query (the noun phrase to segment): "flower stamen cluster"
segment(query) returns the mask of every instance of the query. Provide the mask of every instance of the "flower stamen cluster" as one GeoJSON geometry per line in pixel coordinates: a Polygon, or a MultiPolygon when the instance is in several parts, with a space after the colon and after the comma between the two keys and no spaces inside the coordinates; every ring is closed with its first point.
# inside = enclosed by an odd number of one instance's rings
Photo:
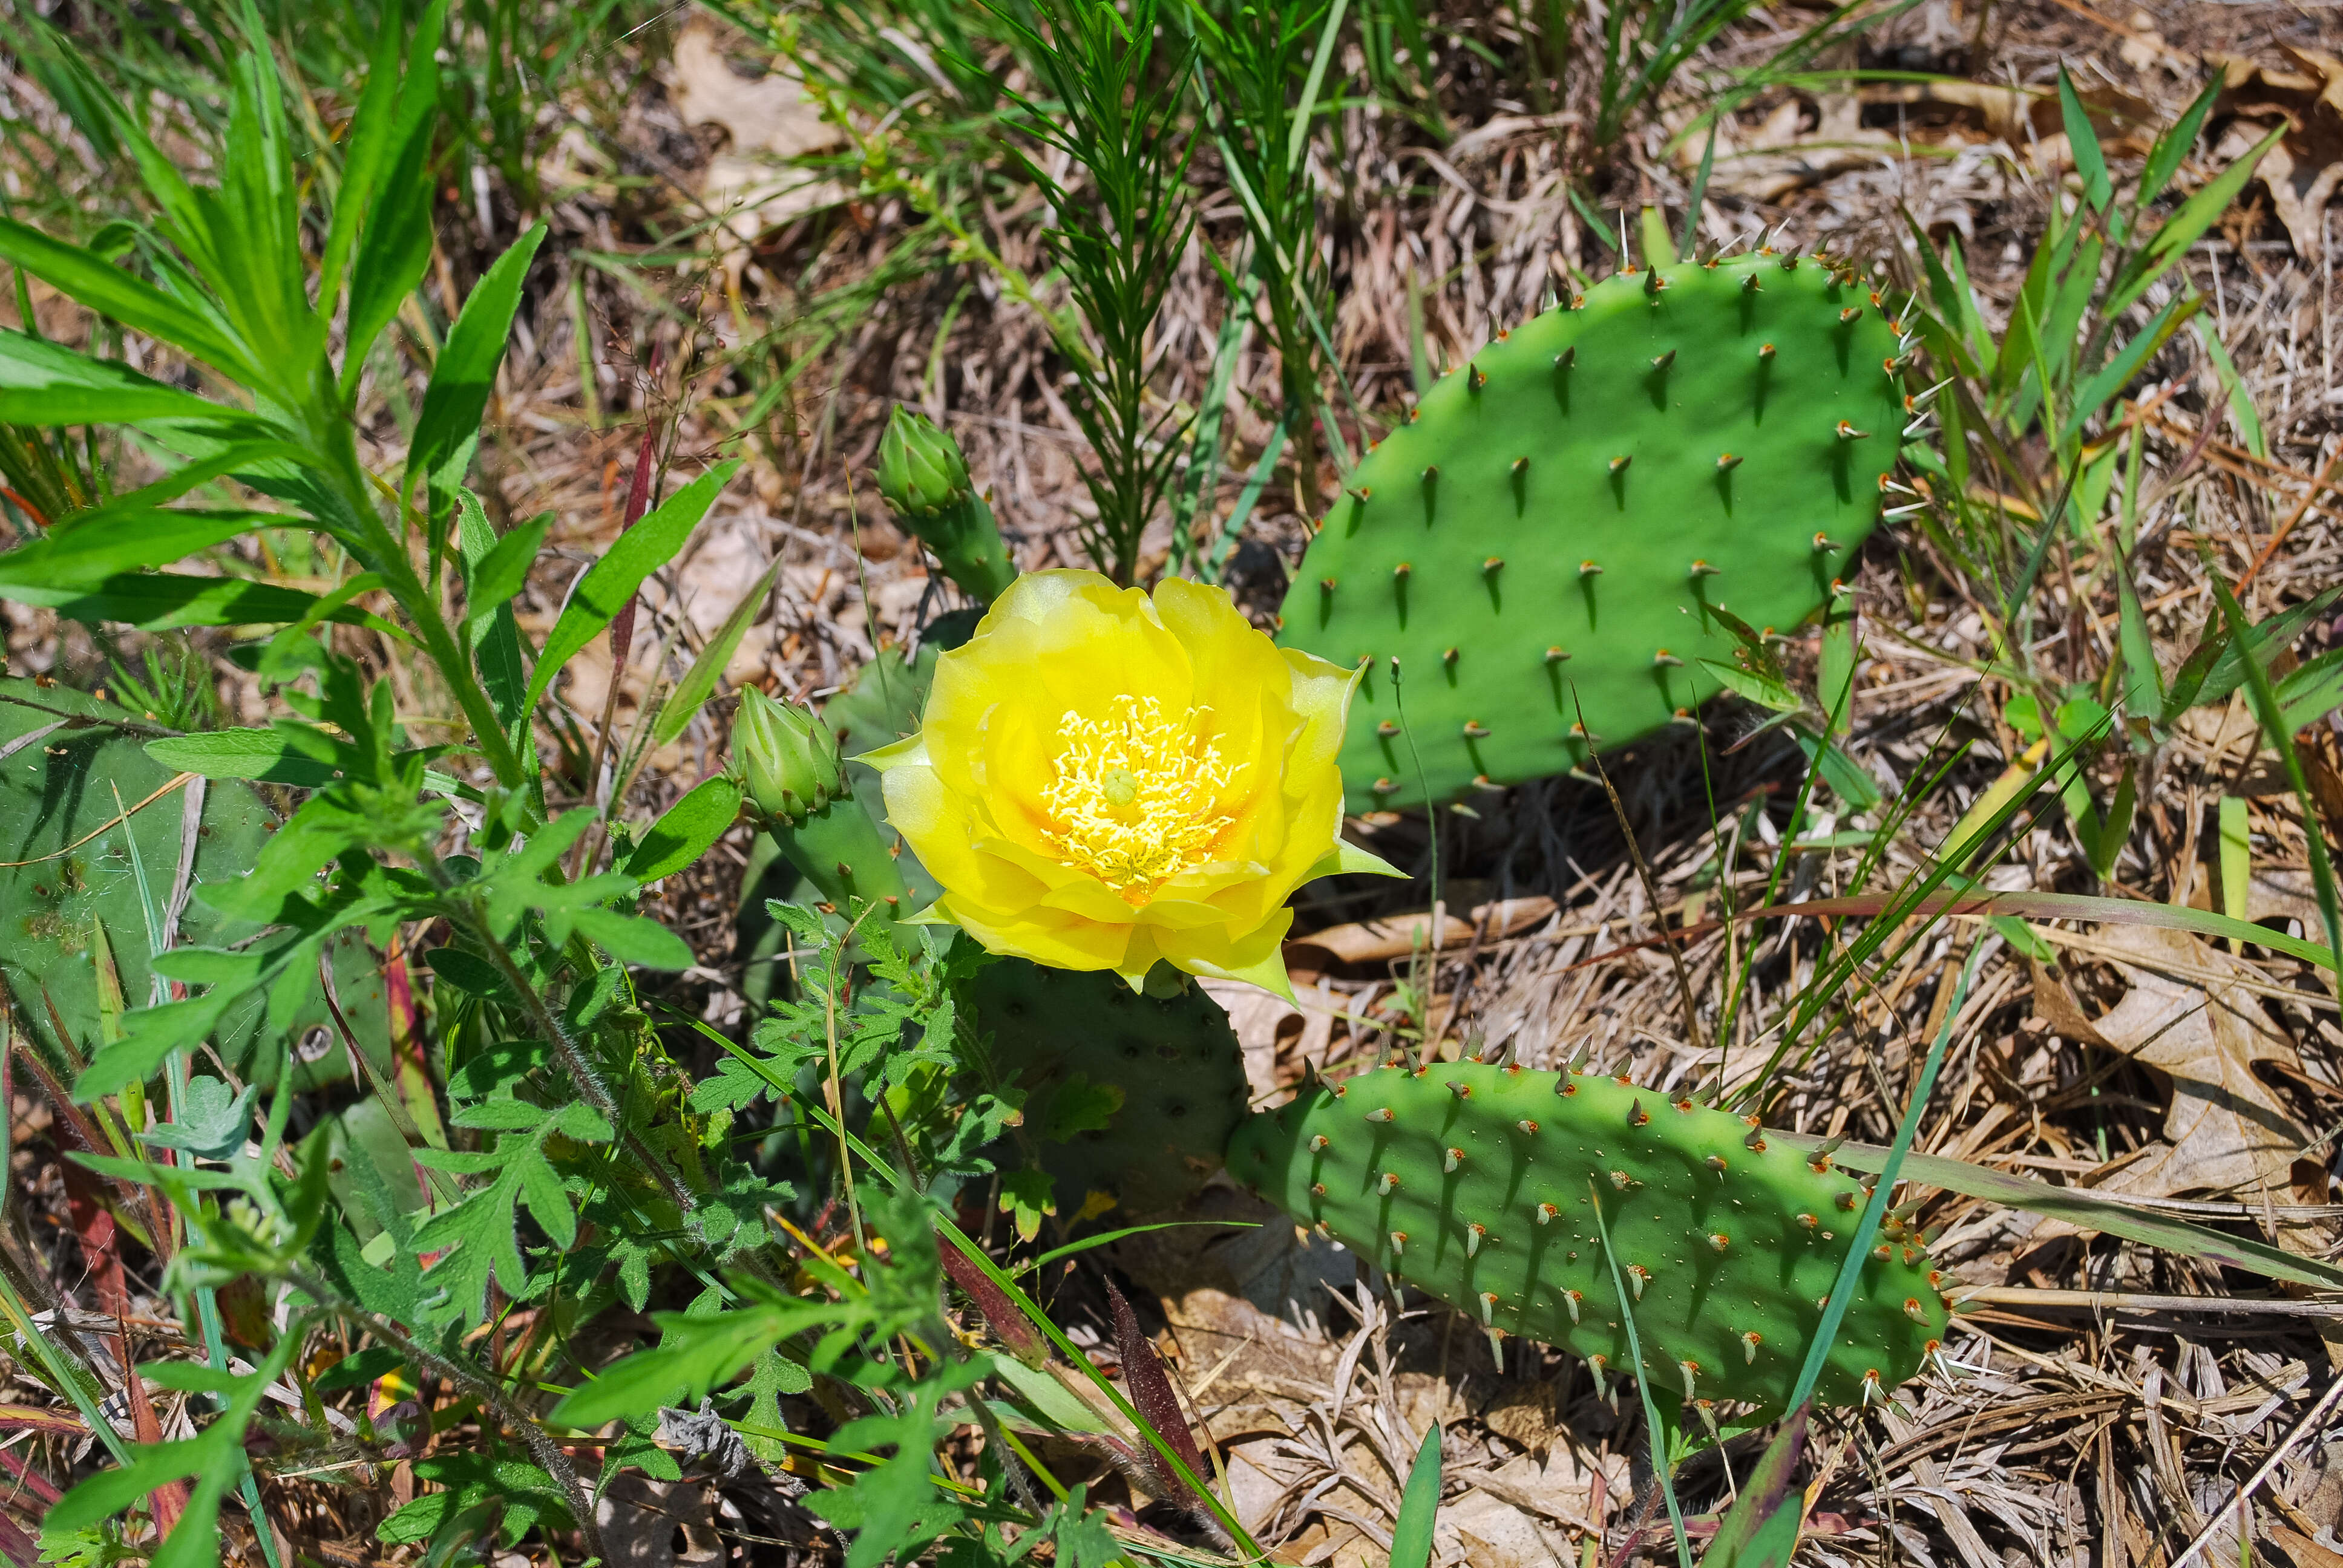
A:
{"type": "Polygon", "coordinates": [[[1178,718],[1168,717],[1157,697],[1121,695],[1107,715],[1091,716],[1069,709],[1061,718],[1052,779],[1041,789],[1041,799],[1057,821],[1042,832],[1065,865],[1094,876],[1135,908],[1145,904],[1166,880],[1213,860],[1219,840],[1235,819],[1214,809],[1235,774],[1207,730],[1212,709],[1192,706],[1178,718]]]}

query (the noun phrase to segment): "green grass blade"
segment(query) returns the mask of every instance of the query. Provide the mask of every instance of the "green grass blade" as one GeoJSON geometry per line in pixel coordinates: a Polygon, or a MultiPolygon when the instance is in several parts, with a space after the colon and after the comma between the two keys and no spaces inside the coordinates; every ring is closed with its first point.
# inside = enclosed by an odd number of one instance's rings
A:
{"type": "Polygon", "coordinates": [[[1390,1568],[1428,1568],[1433,1549],[1435,1520],[1442,1479],[1442,1432],[1436,1417],[1427,1431],[1411,1467],[1393,1526],[1390,1568]]]}
{"type": "MultiPolygon", "coordinates": [[[[1907,1153],[1899,1167],[1906,1180],[2055,1219],[2180,1255],[2208,1261],[2270,1279],[2321,1290],[2343,1290],[2343,1269],[2157,1211],[2136,1208],[2085,1189],[2052,1186],[2033,1179],[1947,1157],[1907,1153]]],[[[1890,1151],[1876,1145],[1844,1143],[1833,1152],[1837,1163],[1855,1171],[1885,1171],[1890,1151]]],[[[1805,1151],[1820,1149],[1821,1137],[1768,1131],[1768,1138],[1805,1151]]]]}
{"type": "Polygon", "coordinates": [[[1322,27],[1299,102],[1292,113],[1285,155],[1288,178],[1295,176],[1301,168],[1325,73],[1334,55],[1337,35],[1348,5],[1348,0],[1333,0],[1322,27]]]}
{"type": "Polygon", "coordinates": [[[1936,1037],[1913,1084],[1894,1142],[1881,1164],[1878,1179],[1851,1237],[1850,1243],[1788,1403],[1795,1409],[1805,1405],[1826,1362],[1833,1341],[1857,1285],[1877,1227],[1888,1209],[1895,1186],[1950,1043],[1953,1030],[1987,950],[1988,941],[1982,937],[1973,944],[1960,972],[1936,1037]]]}
{"type": "MultiPolygon", "coordinates": [[[[1652,1469],[1661,1485],[1682,1568],[1694,1568],[1678,1501],[1674,1489],[1667,1444],[1668,1423],[1664,1422],[1652,1390],[1653,1376],[1644,1361],[1629,1292],[1613,1247],[1600,1192],[1590,1181],[1590,1198],[1605,1261],[1609,1268],[1634,1366],[1633,1370],[1650,1434],[1652,1469]]],[[[1802,1404],[1811,1389],[1812,1377],[1805,1378],[1793,1404],[1802,1404]]],[[[1809,1372],[1818,1370],[1819,1357],[1810,1357],[1809,1372]]],[[[1826,1327],[1835,1327],[1835,1320],[1825,1318],[1826,1327]]]]}
{"type": "Polygon", "coordinates": [[[1274,428],[1226,522],[1201,564],[1199,578],[1209,583],[1216,583],[1272,475],[1277,460],[1290,437],[1294,414],[1289,409],[1274,428]]]}
{"type": "Polygon", "coordinates": [[[2205,570],[2229,628],[2233,645],[2242,652],[2254,709],[2271,746],[2278,749],[2302,814],[2309,868],[2336,971],[2343,975],[2343,910],[2338,910],[2338,890],[2321,818],[2278,698],[2258,649],[2254,647],[2244,615],[2208,547],[2199,545],[2205,570]]]}

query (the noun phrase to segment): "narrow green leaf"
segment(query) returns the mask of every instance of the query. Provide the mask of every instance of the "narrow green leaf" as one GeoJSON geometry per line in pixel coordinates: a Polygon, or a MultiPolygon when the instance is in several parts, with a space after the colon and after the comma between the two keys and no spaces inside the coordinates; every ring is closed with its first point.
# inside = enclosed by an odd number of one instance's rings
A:
{"type": "Polygon", "coordinates": [[[1299,171],[1317,110],[1317,103],[1328,66],[1336,54],[1340,28],[1349,0],[1333,0],[1322,26],[1299,101],[1291,116],[1286,154],[1286,173],[1290,179],[1299,171]]]}
{"type": "Polygon", "coordinates": [[[2077,171],[2082,179],[2084,199],[2095,210],[2104,210],[2112,197],[2112,186],[2098,137],[2063,65],[2058,72],[2058,89],[2063,123],[2077,171]]]}
{"type": "Polygon", "coordinates": [[[0,555],[0,588],[14,594],[24,588],[56,591],[86,588],[119,574],[172,564],[230,540],[255,528],[284,522],[280,515],[238,510],[172,509],[116,516],[106,528],[57,530],[0,555]]]}
{"type": "Polygon", "coordinates": [[[269,729],[234,728],[161,739],[146,743],[146,754],[163,766],[209,779],[238,779],[282,783],[302,788],[319,788],[335,780],[339,743],[322,730],[289,720],[269,729]]]}
{"type": "MultiPolygon", "coordinates": [[[[17,584],[7,589],[11,598],[55,608],[63,616],[87,623],[116,622],[148,631],[185,627],[285,624],[300,620],[317,603],[316,595],[239,578],[156,573],[119,575],[88,585],[53,588],[17,584]]],[[[326,618],[343,624],[380,625],[379,617],[346,606],[326,618]]]]}
{"type": "Polygon", "coordinates": [[[2127,719],[2154,723],[2161,718],[2166,701],[2162,670],[2134,581],[2129,557],[2137,538],[2145,426],[2134,425],[2127,451],[2122,500],[2109,564],[2118,592],[2118,646],[2122,661],[2123,705],[2127,719]]]}
{"type": "Polygon", "coordinates": [[[490,266],[467,298],[434,367],[407,457],[409,482],[421,476],[451,488],[461,476],[441,473],[442,468],[477,437],[518,308],[526,273],[548,230],[541,222],[525,233],[490,266]]]}
{"type": "MultiPolygon", "coordinates": [[[[1926,274],[1937,315],[1946,328],[1950,340],[1946,347],[1964,358],[1967,357],[1968,327],[1976,309],[1965,288],[1957,285],[1926,234],[1907,209],[1903,215],[1926,274]]],[[[1964,366],[1965,373],[1974,376],[1979,373],[1973,360],[1964,366]]]]}
{"type": "Polygon", "coordinates": [[[432,146],[434,124],[427,119],[411,129],[387,175],[351,271],[347,323],[347,344],[341,379],[344,397],[350,395],[377,338],[419,283],[429,263],[434,239],[432,146]]]}
{"type": "Polygon", "coordinates": [[[1776,1521],[1787,1516],[1792,1541],[1804,1511],[1805,1493],[1793,1484],[1795,1470],[1804,1449],[1810,1407],[1801,1404],[1784,1423],[1742,1485],[1739,1496],[1722,1522],[1702,1560],[1702,1568],[1787,1568],[1788,1553],[1768,1553],[1767,1549],[1782,1530],[1776,1521]]]}
{"type": "Polygon", "coordinates": [[[254,10],[243,12],[246,35],[234,61],[225,155],[218,162],[218,189],[197,193],[197,203],[209,210],[215,256],[203,276],[250,355],[249,386],[274,389],[289,404],[304,404],[319,370],[326,327],[307,304],[306,266],[300,242],[301,202],[295,185],[285,105],[290,93],[278,74],[274,48],[254,10]]]}
{"type": "MultiPolygon", "coordinates": [[[[2326,1290],[2343,1290],[2343,1269],[2258,1241],[2235,1236],[2157,1211],[2134,1207],[2087,1189],[2052,1186],[2036,1180],[1947,1157],[1906,1153],[1900,1169],[1906,1180],[2038,1214],[2184,1256],[2206,1260],[2267,1278],[2326,1290]]],[[[1834,1151],[1837,1163],[1858,1171],[1884,1171],[1889,1151],[1875,1145],[1846,1143],[1834,1151]]],[[[1824,1141],[1819,1135],[1777,1132],[1769,1128],[1767,1138],[1810,1151],[1824,1141]]]]}
{"type": "Polygon", "coordinates": [[[464,624],[469,631],[517,596],[526,585],[527,578],[540,551],[555,514],[548,511],[520,524],[498,541],[477,564],[468,568],[464,624]]]}
{"type": "Polygon", "coordinates": [[[0,421],[39,427],[142,423],[174,419],[241,437],[264,438],[276,433],[260,417],[206,400],[150,378],[113,361],[97,360],[20,332],[0,328],[0,421]]]}
{"type": "MultiPolygon", "coordinates": [[[[2239,651],[2240,639],[2217,619],[2208,623],[2206,634],[2175,678],[2166,716],[2167,724],[2187,707],[2210,705],[2225,701],[2247,680],[2247,667],[2239,651]]],[[[2343,598],[2343,584],[2337,584],[2248,628],[2242,641],[2265,661],[2297,640],[2308,623],[2343,598]]]]}
{"type": "Polygon", "coordinates": [[[2283,726],[2289,734],[2296,734],[2343,705],[2343,648],[2331,650],[2296,668],[2277,684],[2277,693],[2284,716],[2283,726]]]}
{"type": "Polygon", "coordinates": [[[2177,120],[2157,137],[2144,166],[2134,203],[2142,210],[2159,196],[2192,146],[2207,116],[2226,84],[2218,73],[2177,120]]]}
{"type": "Polygon", "coordinates": [[[531,711],[564,665],[610,621],[647,577],[674,558],[739,465],[738,459],[718,464],[620,535],[608,552],[582,576],[558,620],[537,663],[521,709],[531,711]]]}
{"type": "MultiPolygon", "coordinates": [[[[10,261],[103,316],[174,345],[242,381],[252,382],[251,364],[243,348],[203,316],[170,296],[83,248],[60,242],[13,218],[0,217],[0,259],[10,261]]],[[[75,419],[41,422],[73,423],[75,419]]]]}
{"type": "Polygon", "coordinates": [[[2100,314],[2110,320],[2130,307],[2139,295],[2228,208],[2265,155],[2288,129],[2282,124],[2184,202],[2147,241],[2113,282],[2100,314]]]}
{"type": "MultiPolygon", "coordinates": [[[[405,9],[401,0],[393,0],[381,11],[363,89],[345,137],[339,183],[320,260],[317,308],[330,315],[335,308],[361,222],[368,215],[386,165],[396,154],[392,122],[397,106],[405,9]]],[[[349,357],[362,359],[363,352],[354,345],[349,357]]]]}
{"type": "Polygon", "coordinates": [[[2193,328],[2212,364],[2224,390],[2227,406],[2245,447],[2258,458],[2268,459],[2268,437],[2253,394],[2247,387],[2215,328],[2202,320],[2193,323],[2193,328]]]}
{"type": "MultiPolygon", "coordinates": [[[[470,621],[466,631],[484,688],[495,708],[498,719],[510,733],[526,710],[524,701],[528,678],[517,619],[508,602],[498,606],[485,618],[470,621]]],[[[475,571],[499,543],[477,497],[467,488],[458,493],[458,553],[467,568],[475,571]]]]}
{"type": "Polygon", "coordinates": [[[661,707],[653,726],[652,744],[655,749],[673,742],[708,699],[764,600],[781,567],[777,558],[749,591],[742,597],[661,707]]]}
{"type": "Polygon", "coordinates": [[[2205,303],[2202,295],[2173,299],[2156,317],[2084,384],[2075,395],[2059,438],[2062,446],[2077,437],[2082,425],[2124,388],[2148,358],[2160,350],[2178,328],[2201,310],[2205,303]]]}
{"type": "Polygon", "coordinates": [[[1393,1526],[1390,1568],[1428,1568],[1433,1543],[1434,1527],[1442,1479],[1442,1432],[1436,1418],[1430,1425],[1411,1467],[1393,1526]]]}
{"type": "Polygon", "coordinates": [[[2328,946],[2335,957],[2337,972],[2343,973],[2343,912],[2319,810],[2309,786],[2260,651],[2252,647],[2243,612],[2207,545],[2200,544],[2206,572],[2236,643],[2246,650],[2245,664],[2254,709],[2270,745],[2278,752],[2302,814],[2310,871],[2328,946]]]}
{"type": "Polygon", "coordinates": [[[648,884],[678,872],[697,860],[739,819],[740,788],[727,776],[718,775],[703,781],[659,817],[632,852],[622,869],[639,883],[648,884]]]}

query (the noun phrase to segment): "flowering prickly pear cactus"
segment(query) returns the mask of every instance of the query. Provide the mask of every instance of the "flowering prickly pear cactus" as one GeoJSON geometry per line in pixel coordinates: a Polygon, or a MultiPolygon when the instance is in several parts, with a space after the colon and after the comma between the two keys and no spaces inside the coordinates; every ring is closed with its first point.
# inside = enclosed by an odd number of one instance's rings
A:
{"type": "MultiPolygon", "coordinates": [[[[1586,1357],[1598,1375],[1635,1370],[1625,1327],[1629,1311],[1657,1392],[1674,1385],[1685,1399],[1736,1400],[1777,1412],[1787,1401],[1845,1255],[1865,1192],[1828,1160],[1770,1142],[1755,1122],[1615,1080],[1468,1061],[1376,1070],[1336,1086],[1312,1083],[1292,1105],[1250,1117],[1229,1146],[1230,1171],[1289,1213],[1502,1332],[1562,1346],[1586,1357]]],[[[1950,1313],[1920,1241],[1892,1215],[1876,1240],[1815,1392],[1825,1404],[1876,1398],[1908,1379],[1941,1342],[1950,1313]]]]}
{"type": "Polygon", "coordinates": [[[1705,611],[1725,608],[1752,627],[1790,628],[1825,602],[1874,521],[1906,418],[1898,322],[1856,274],[1818,259],[1765,254],[1626,271],[1502,336],[1424,395],[1417,416],[1366,457],[1308,549],[1283,606],[1281,640],[1348,667],[1371,660],[1341,754],[1349,810],[1407,805],[1561,772],[1684,714],[1721,685],[1699,661],[1728,658],[1733,641],[1705,611]]]}

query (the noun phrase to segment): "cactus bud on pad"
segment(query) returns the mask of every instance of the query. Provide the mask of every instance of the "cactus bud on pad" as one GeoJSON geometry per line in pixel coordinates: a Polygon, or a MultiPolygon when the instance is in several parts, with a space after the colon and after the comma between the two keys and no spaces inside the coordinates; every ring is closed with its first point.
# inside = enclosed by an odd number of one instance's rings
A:
{"type": "MultiPolygon", "coordinates": [[[[1500,1331],[1565,1348],[1614,1372],[1634,1372],[1624,1313],[1631,1310],[1655,1394],[1743,1401],[1776,1412],[1787,1402],[1846,1251],[1855,1217],[1840,1200],[1858,1193],[1855,1180],[1777,1141],[1771,1145],[1743,1118],[1611,1080],[1466,1062],[1443,1063],[1421,1077],[1397,1066],[1371,1070],[1337,1088],[1311,1084],[1292,1105],[1250,1117],[1229,1144],[1229,1171],[1303,1224],[1320,1226],[1382,1267],[1500,1331]],[[1604,1227],[1618,1256],[1604,1256],[1604,1227]]],[[[1883,1231],[1865,1264],[1815,1393],[1826,1405],[1878,1399],[1914,1374],[1944,1336],[1950,1311],[1916,1241],[1883,1231]]]]}
{"type": "Polygon", "coordinates": [[[879,487],[903,528],[933,551],[948,577],[980,603],[999,597],[1018,572],[1001,539],[990,506],[975,489],[958,442],[913,409],[898,405],[882,437],[876,477],[879,487]]]}
{"type": "Polygon", "coordinates": [[[1733,640],[1706,611],[1725,608],[1752,627],[1790,628],[1824,603],[1881,511],[1881,480],[1893,466],[1905,417],[1897,327],[1853,274],[1764,253],[1619,276],[1516,327],[1425,394],[1419,413],[1362,462],[1295,572],[1279,640],[1347,666],[1369,662],[1342,752],[1351,811],[1420,804],[1418,758],[1432,799],[1559,773],[1584,763],[1590,746],[1616,746],[1664,725],[1719,688],[1700,659],[1728,660],[1733,640]]]}

